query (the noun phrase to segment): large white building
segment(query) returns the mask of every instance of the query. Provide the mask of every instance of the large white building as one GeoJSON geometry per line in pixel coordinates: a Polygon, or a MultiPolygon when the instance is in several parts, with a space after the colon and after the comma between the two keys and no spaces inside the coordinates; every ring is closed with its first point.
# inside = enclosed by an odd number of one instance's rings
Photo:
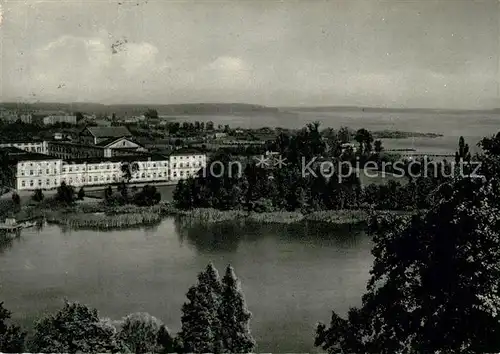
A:
{"type": "Polygon", "coordinates": [[[8,185],[18,190],[53,189],[58,187],[63,182],[76,187],[85,186],[94,186],[118,183],[125,179],[124,167],[131,171],[131,183],[175,182],[195,175],[198,171],[206,166],[206,155],[197,151],[178,151],[167,157],[162,155],[140,154],[133,156],[100,157],[81,159],[64,159],[34,152],[28,152],[15,147],[0,148],[0,153],[7,157],[12,173],[12,180],[8,185]]]}
{"type": "Polygon", "coordinates": [[[170,154],[169,158],[170,172],[170,180],[177,181],[181,179],[186,179],[190,177],[195,175],[199,170],[206,167],[207,163],[207,155],[197,150],[191,149],[183,149],[174,152],[170,154]]]}

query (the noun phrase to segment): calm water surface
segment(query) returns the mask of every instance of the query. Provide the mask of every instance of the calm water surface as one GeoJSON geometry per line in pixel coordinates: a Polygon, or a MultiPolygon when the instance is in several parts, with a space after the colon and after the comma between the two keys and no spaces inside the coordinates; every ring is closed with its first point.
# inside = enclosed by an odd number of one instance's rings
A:
{"type": "Polygon", "coordinates": [[[319,351],[313,347],[314,328],[317,321],[328,321],[332,309],[345,314],[350,306],[358,305],[366,284],[373,259],[370,253],[371,241],[362,231],[322,229],[309,225],[291,226],[222,225],[208,228],[183,224],[169,217],[155,228],[107,232],[61,230],[58,226],[47,226],[40,230],[24,230],[21,238],[4,247],[0,254],[0,298],[14,313],[14,318],[28,327],[42,313],[60,308],[65,298],[82,302],[98,308],[102,316],[118,319],[132,312],[146,311],[160,318],[174,331],[179,331],[181,310],[188,288],[196,282],[196,274],[211,261],[222,271],[228,263],[232,264],[241,280],[249,308],[253,313],[252,330],[261,351],[299,352],[319,351]]]}

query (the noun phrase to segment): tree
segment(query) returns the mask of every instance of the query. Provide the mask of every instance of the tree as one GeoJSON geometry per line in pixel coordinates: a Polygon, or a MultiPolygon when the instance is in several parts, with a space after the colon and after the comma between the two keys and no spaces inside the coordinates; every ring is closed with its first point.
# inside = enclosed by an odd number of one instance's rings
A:
{"type": "Polygon", "coordinates": [[[83,187],[81,187],[78,192],[77,197],[79,200],[83,200],[85,197],[85,192],[83,187]]]}
{"type": "Polygon", "coordinates": [[[0,151],[0,186],[11,186],[15,176],[14,173],[8,153],[4,152],[5,151],[0,151]]]}
{"type": "Polygon", "coordinates": [[[383,151],[382,141],[380,140],[376,140],[374,143],[374,149],[376,153],[379,153],[383,151]]]}
{"type": "Polygon", "coordinates": [[[134,353],[155,353],[173,349],[173,339],[166,328],[161,321],[147,313],[133,313],[124,318],[117,337],[134,353]]]}
{"type": "Polygon", "coordinates": [[[97,310],[77,303],[72,303],[66,302],[63,308],[56,313],[48,315],[40,320],[35,324],[33,337],[31,343],[31,351],[36,352],[59,352],[74,353],[81,352],[85,353],[92,352],[98,353],[123,351],[124,349],[117,340],[117,336],[116,329],[109,323],[99,318],[97,310]]]}
{"type": "Polygon", "coordinates": [[[135,173],[139,171],[139,166],[137,162],[123,162],[120,167],[121,169],[122,174],[122,178],[124,182],[129,183],[135,173]]]}
{"type": "Polygon", "coordinates": [[[142,191],[136,194],[134,198],[134,202],[139,206],[149,206],[158,204],[161,200],[161,195],[154,186],[147,185],[143,187],[142,191]]]}
{"type": "Polygon", "coordinates": [[[231,353],[249,353],[254,351],[256,343],[251,334],[250,325],[251,313],[248,311],[242,290],[241,290],[239,281],[236,276],[233,268],[229,265],[226,270],[225,275],[222,280],[222,298],[219,310],[219,320],[222,325],[221,332],[223,343],[224,352],[231,353]]]}
{"type": "Polygon", "coordinates": [[[349,143],[351,140],[351,134],[348,128],[346,127],[341,127],[338,133],[338,138],[341,144],[342,143],[349,143]]]}
{"type": "Polygon", "coordinates": [[[158,111],[155,109],[148,109],[144,114],[145,118],[148,119],[157,119],[158,117],[158,111]]]}
{"type": "Polygon", "coordinates": [[[59,200],[58,201],[66,204],[70,204],[74,202],[75,198],[75,194],[74,187],[70,185],[68,185],[63,181],[59,187],[57,189],[56,200],[59,200]]]}
{"type": "Polygon", "coordinates": [[[185,352],[202,353],[206,352],[215,353],[246,353],[255,350],[255,342],[250,332],[249,323],[251,315],[246,307],[244,297],[232,267],[228,266],[226,273],[221,283],[217,271],[213,265],[209,264],[205,270],[198,275],[198,283],[189,289],[187,296],[189,301],[182,306],[182,329],[179,335],[179,339],[185,352]]]}
{"type": "Polygon", "coordinates": [[[32,198],[35,202],[39,202],[43,201],[44,197],[44,195],[41,189],[36,189],[32,197],[32,198]]]}
{"type": "Polygon", "coordinates": [[[194,286],[190,288],[187,294],[188,302],[182,306],[182,315],[181,319],[182,327],[179,337],[182,343],[184,351],[190,353],[220,353],[222,350],[222,343],[220,331],[220,326],[218,314],[222,289],[218,273],[214,266],[210,262],[205,271],[198,274],[198,283],[194,286]]]}
{"type": "Polygon", "coordinates": [[[0,352],[5,353],[20,353],[24,352],[26,332],[22,330],[19,326],[11,324],[7,324],[7,322],[11,317],[11,312],[4,308],[3,303],[4,302],[0,302],[0,352]]]}
{"type": "Polygon", "coordinates": [[[76,121],[78,122],[82,121],[85,117],[84,116],[81,112],[75,112],[76,121]]]}
{"type": "Polygon", "coordinates": [[[346,320],[333,313],[329,329],[323,323],[318,326],[315,344],[332,353],[483,353],[500,351],[500,322],[497,315],[500,304],[498,289],[500,285],[500,221],[499,184],[496,179],[485,183],[476,179],[464,178],[442,185],[434,194],[435,205],[427,212],[404,218],[392,216],[379,217],[371,223],[371,232],[374,237],[374,251],[375,261],[361,307],[351,309],[346,320]]]}
{"type": "Polygon", "coordinates": [[[19,207],[21,203],[20,197],[15,191],[12,195],[12,201],[15,207],[19,207]]]}
{"type": "Polygon", "coordinates": [[[358,142],[360,146],[360,154],[366,153],[370,153],[372,148],[371,145],[373,141],[373,137],[369,131],[363,128],[360,128],[356,133],[354,138],[356,142],[358,142]]]}
{"type": "Polygon", "coordinates": [[[206,130],[209,131],[213,131],[214,129],[214,123],[212,121],[208,121],[206,124],[206,130]]]}
{"type": "Polygon", "coordinates": [[[104,194],[104,198],[106,202],[109,202],[111,200],[113,193],[111,186],[109,186],[105,189],[104,194]]]}

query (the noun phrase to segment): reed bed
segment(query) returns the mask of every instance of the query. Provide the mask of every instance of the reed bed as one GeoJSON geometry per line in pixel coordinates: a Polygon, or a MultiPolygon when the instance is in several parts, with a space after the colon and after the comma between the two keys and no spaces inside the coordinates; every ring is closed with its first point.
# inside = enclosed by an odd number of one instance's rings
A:
{"type": "Polygon", "coordinates": [[[368,221],[370,215],[367,211],[361,210],[327,210],[323,211],[319,211],[310,213],[305,216],[305,221],[320,222],[329,224],[340,225],[352,225],[364,223],[368,221]]]}
{"type": "Polygon", "coordinates": [[[236,220],[242,218],[246,216],[246,212],[239,210],[233,210],[223,211],[211,208],[200,208],[196,209],[188,210],[185,211],[177,210],[177,215],[181,216],[185,219],[190,222],[194,221],[200,223],[213,223],[229,221],[236,220]]]}
{"type": "Polygon", "coordinates": [[[126,228],[155,224],[161,221],[162,217],[156,213],[141,212],[139,213],[132,213],[116,215],[96,214],[88,214],[54,215],[47,216],[47,221],[69,227],[75,229],[97,229],[104,230],[126,228]]]}
{"type": "Polygon", "coordinates": [[[301,212],[297,212],[277,211],[278,212],[273,212],[257,213],[253,212],[248,215],[247,218],[248,221],[253,222],[267,224],[289,224],[298,223],[304,220],[304,216],[301,212]]]}

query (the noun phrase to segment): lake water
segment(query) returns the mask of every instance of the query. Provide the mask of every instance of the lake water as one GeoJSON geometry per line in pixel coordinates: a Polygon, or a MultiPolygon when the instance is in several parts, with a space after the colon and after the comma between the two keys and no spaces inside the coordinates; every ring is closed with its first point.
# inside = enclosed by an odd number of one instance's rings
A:
{"type": "Polygon", "coordinates": [[[217,115],[170,117],[168,119],[181,122],[186,121],[213,121],[215,126],[228,124],[232,127],[251,128],[269,127],[300,128],[313,121],[319,121],[322,128],[331,127],[337,129],[344,126],[354,129],[365,128],[371,131],[394,130],[413,132],[444,134],[440,138],[390,139],[384,141],[385,149],[395,149],[414,148],[423,153],[447,154],[456,152],[459,137],[464,136],[472,151],[478,151],[476,145],[482,137],[490,136],[500,131],[500,111],[474,111],[468,112],[430,111],[369,111],[336,109],[330,112],[289,112],[231,115],[217,115]]]}
{"type": "Polygon", "coordinates": [[[180,329],[180,311],[188,288],[196,282],[197,273],[212,260],[221,274],[228,263],[232,264],[241,280],[249,308],[253,312],[252,330],[261,352],[319,352],[313,345],[315,324],[319,321],[329,321],[332,308],[344,315],[350,306],[358,305],[366,284],[373,259],[370,253],[372,241],[361,231],[344,229],[332,230],[310,225],[290,226],[222,225],[210,228],[184,225],[172,218],[168,218],[154,228],[107,232],[79,231],[63,231],[57,226],[49,225],[40,230],[23,230],[22,237],[0,251],[0,299],[14,314],[14,319],[28,326],[42,313],[59,309],[65,298],[85,303],[97,308],[102,316],[118,319],[132,312],[146,311],[161,319],[175,332],[180,329]]]}

